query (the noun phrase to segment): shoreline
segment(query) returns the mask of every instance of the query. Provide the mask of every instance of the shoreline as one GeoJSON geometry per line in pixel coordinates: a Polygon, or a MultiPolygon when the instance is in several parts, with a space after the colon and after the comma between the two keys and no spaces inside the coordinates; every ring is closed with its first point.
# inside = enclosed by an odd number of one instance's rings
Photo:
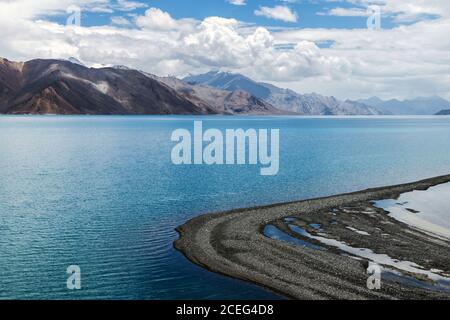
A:
{"type": "MultiPolygon", "coordinates": [[[[397,199],[402,193],[418,190],[426,190],[433,186],[450,182],[450,174],[412,183],[376,188],[350,193],[314,199],[227,211],[199,216],[176,228],[181,237],[173,243],[175,248],[181,252],[192,262],[213,272],[250,282],[289,298],[298,299],[450,299],[450,292],[437,291],[418,286],[413,286],[397,281],[383,281],[382,289],[376,292],[366,288],[368,259],[355,259],[329,246],[323,251],[291,244],[264,236],[264,228],[269,225],[273,225],[293,237],[316,244],[315,239],[305,239],[288,228],[282,221],[288,218],[296,218],[295,225],[304,227],[310,233],[316,232],[307,224],[313,221],[321,222],[333,239],[337,238],[356,247],[371,249],[399,260],[418,262],[423,268],[439,269],[449,273],[450,259],[450,243],[435,238],[389,217],[384,210],[373,208],[371,202],[383,199],[397,199]],[[365,237],[352,231],[353,226],[349,223],[366,226],[371,225],[370,236],[365,237]],[[332,224],[330,224],[330,212],[334,215],[332,224]],[[383,238],[385,234],[390,238],[383,238]]],[[[429,286],[430,280],[413,273],[405,275],[429,286]]]]}
{"type": "Polygon", "coordinates": [[[403,115],[399,114],[387,115],[318,115],[296,114],[173,114],[98,114],[89,114],[85,113],[79,114],[62,114],[44,113],[40,114],[34,113],[0,113],[0,116],[7,117],[109,117],[107,116],[116,117],[165,117],[169,116],[178,117],[213,117],[236,118],[241,117],[245,118],[260,117],[289,118],[320,119],[344,119],[348,118],[361,119],[393,119],[410,118],[414,119],[427,118],[439,119],[444,118],[450,118],[450,115],[441,115],[431,114],[423,115],[417,114],[403,115]]]}

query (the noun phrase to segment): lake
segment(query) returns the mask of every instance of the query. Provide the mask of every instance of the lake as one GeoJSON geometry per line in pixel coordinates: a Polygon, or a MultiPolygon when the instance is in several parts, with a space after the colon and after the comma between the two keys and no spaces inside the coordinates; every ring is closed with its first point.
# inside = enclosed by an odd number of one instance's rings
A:
{"type": "Polygon", "coordinates": [[[397,199],[388,199],[376,201],[375,206],[383,209],[389,213],[393,218],[398,220],[411,226],[444,239],[450,240],[450,182],[432,187],[427,190],[417,190],[403,194],[397,199]]]}
{"type": "Polygon", "coordinates": [[[278,296],[252,285],[208,272],[193,264],[173,248],[173,242],[178,236],[174,229],[189,219],[203,213],[329,195],[373,187],[403,183],[450,173],[450,117],[265,117],[117,116],[0,116],[0,299],[270,299],[278,296]],[[204,165],[176,166],[171,163],[171,151],[175,143],[170,140],[173,130],[180,128],[193,129],[193,120],[202,120],[204,128],[230,129],[235,128],[280,129],[280,168],[276,176],[260,176],[259,166],[239,165],[210,166],[204,165]],[[80,265],[83,289],[76,291],[68,290],[66,268],[70,265],[80,265]]]}

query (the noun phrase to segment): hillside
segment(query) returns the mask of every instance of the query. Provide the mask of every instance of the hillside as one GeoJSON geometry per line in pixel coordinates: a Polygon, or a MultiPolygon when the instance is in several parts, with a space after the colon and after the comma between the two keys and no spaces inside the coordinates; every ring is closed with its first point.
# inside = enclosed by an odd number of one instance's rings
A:
{"type": "Polygon", "coordinates": [[[217,91],[206,93],[207,89],[195,88],[187,84],[183,85],[181,81],[176,85],[170,85],[169,81],[134,70],[123,67],[101,68],[89,68],[74,60],[53,60],[39,59],[21,63],[12,62],[6,59],[0,59],[0,113],[13,114],[100,114],[104,115],[121,114],[151,115],[158,114],[280,114],[280,111],[246,92],[238,91],[217,91]]]}
{"type": "Polygon", "coordinates": [[[200,75],[192,75],[185,78],[183,80],[193,85],[201,85],[208,86],[225,90],[244,90],[272,105],[279,109],[305,115],[378,115],[383,114],[378,109],[362,103],[348,100],[346,101],[341,101],[333,97],[328,97],[317,94],[300,94],[292,90],[279,88],[270,84],[256,82],[249,78],[240,74],[221,72],[210,72],[200,75]]]}

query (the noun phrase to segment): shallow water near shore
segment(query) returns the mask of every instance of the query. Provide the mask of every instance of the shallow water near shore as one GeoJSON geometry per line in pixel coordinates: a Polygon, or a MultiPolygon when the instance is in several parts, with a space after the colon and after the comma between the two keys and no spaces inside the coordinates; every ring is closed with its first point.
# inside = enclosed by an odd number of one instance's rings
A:
{"type": "Polygon", "coordinates": [[[172,243],[178,236],[174,229],[189,219],[202,213],[330,195],[373,187],[413,181],[449,173],[450,153],[450,117],[362,117],[320,118],[286,117],[65,117],[0,116],[0,270],[0,298],[65,299],[220,299],[271,298],[278,297],[255,286],[208,272],[192,264],[173,248],[172,243]],[[194,120],[203,120],[204,128],[268,128],[280,128],[280,173],[273,177],[260,176],[258,166],[173,166],[170,156],[173,143],[169,139],[173,130],[180,128],[192,129],[194,120]],[[82,272],[82,291],[66,290],[66,267],[73,264],[80,265],[82,272]]]}
{"type": "Polygon", "coordinates": [[[450,240],[450,183],[440,185],[435,186],[427,190],[418,190],[403,194],[397,199],[391,199],[376,201],[374,205],[387,211],[394,218],[411,226],[450,240]]]}
{"type": "MultiPolygon", "coordinates": [[[[364,258],[375,263],[381,267],[384,279],[403,283],[409,286],[413,286],[430,290],[439,291],[450,292],[450,277],[441,275],[439,270],[427,270],[411,261],[400,261],[396,259],[392,259],[388,254],[376,254],[371,249],[365,248],[360,248],[352,247],[343,242],[322,236],[313,236],[301,227],[289,223],[295,222],[296,218],[289,218],[284,220],[290,230],[296,234],[306,239],[312,239],[317,241],[324,245],[336,248],[340,250],[342,255],[348,255],[353,258],[358,259],[364,258]],[[421,274],[427,277],[433,282],[422,281],[397,271],[400,270],[416,274],[421,274]]],[[[303,240],[291,236],[272,225],[268,225],[264,229],[263,233],[265,236],[278,241],[283,241],[293,245],[309,248],[315,250],[327,250],[325,247],[313,244],[307,240],[303,240]]]]}

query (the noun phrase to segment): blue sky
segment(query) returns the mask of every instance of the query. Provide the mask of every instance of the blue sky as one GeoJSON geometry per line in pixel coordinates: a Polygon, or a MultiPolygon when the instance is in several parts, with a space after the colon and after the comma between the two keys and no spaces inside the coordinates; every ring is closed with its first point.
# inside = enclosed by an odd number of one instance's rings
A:
{"type": "MultiPolygon", "coordinates": [[[[126,18],[130,18],[130,14],[143,14],[149,7],[156,7],[170,14],[174,19],[192,18],[200,20],[210,16],[219,16],[227,18],[233,18],[243,22],[254,24],[267,27],[308,28],[345,28],[349,29],[358,28],[365,28],[367,17],[361,16],[338,16],[324,15],[324,13],[335,8],[353,8],[356,6],[346,1],[336,1],[332,2],[308,0],[292,0],[288,1],[276,0],[247,0],[245,5],[234,5],[225,0],[198,0],[194,1],[180,0],[143,0],[139,2],[147,6],[128,11],[116,11],[112,13],[105,13],[83,12],[83,23],[88,26],[96,26],[108,24],[113,16],[120,16],[126,18]],[[298,22],[286,22],[255,15],[255,11],[263,7],[273,7],[276,6],[287,6],[298,15],[298,22]]],[[[390,16],[383,16],[382,19],[383,28],[391,28],[397,25],[390,16]]],[[[65,17],[57,16],[50,19],[59,22],[63,22],[65,17]]],[[[361,9],[365,6],[359,6],[361,9]]]]}

